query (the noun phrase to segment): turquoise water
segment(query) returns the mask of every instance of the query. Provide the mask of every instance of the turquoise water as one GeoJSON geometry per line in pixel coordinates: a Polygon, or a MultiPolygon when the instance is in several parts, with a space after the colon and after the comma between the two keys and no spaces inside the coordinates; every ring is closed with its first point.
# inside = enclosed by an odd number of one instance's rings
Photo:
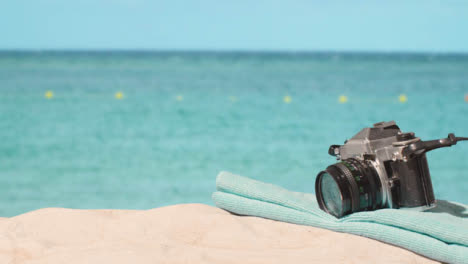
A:
{"type": "MultiPolygon", "coordinates": [[[[329,145],[341,143],[364,127],[383,120],[396,120],[403,130],[412,131],[424,139],[441,138],[452,132],[460,136],[468,136],[468,103],[463,99],[468,92],[468,56],[464,55],[297,53],[160,53],[138,52],[102,53],[22,53],[2,52],[0,60],[0,216],[11,216],[44,207],[147,209],[170,204],[199,202],[210,204],[216,176],[220,170],[226,170],[303,192],[314,192],[315,174],[336,160],[327,154],[329,145]],[[338,103],[342,94],[349,100],[345,103],[338,103]],[[398,97],[406,94],[407,102],[401,103],[398,97]],[[123,98],[115,99],[116,92],[121,92],[123,98]],[[44,97],[48,90],[51,99],[44,97]]],[[[468,143],[431,152],[428,156],[436,197],[468,203],[468,143]]]]}

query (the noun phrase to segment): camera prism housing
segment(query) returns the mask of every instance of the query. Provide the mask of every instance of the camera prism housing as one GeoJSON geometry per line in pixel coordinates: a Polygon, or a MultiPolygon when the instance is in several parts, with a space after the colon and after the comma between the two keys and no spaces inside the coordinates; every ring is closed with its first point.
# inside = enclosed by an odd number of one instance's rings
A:
{"type": "Polygon", "coordinates": [[[341,161],[330,166],[325,170],[319,173],[316,179],[315,187],[318,204],[322,210],[337,217],[341,217],[354,212],[374,210],[384,208],[404,208],[416,210],[425,210],[433,207],[436,203],[427,160],[425,153],[436,148],[451,146],[462,140],[468,140],[468,138],[455,137],[452,133],[447,138],[428,141],[423,141],[412,132],[403,133],[394,121],[376,123],[372,128],[365,128],[342,145],[331,145],[328,153],[341,161]]]}

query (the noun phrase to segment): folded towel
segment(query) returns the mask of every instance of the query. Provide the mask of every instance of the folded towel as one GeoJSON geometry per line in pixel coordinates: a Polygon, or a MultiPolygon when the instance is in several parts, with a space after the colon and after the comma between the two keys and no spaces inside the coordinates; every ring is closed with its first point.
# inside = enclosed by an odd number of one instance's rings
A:
{"type": "Polygon", "coordinates": [[[439,261],[451,263],[468,263],[468,206],[453,202],[438,200],[436,207],[428,211],[422,212],[392,209],[383,209],[374,211],[354,213],[339,219],[326,213],[319,208],[314,194],[309,194],[289,191],[283,188],[226,172],[221,172],[218,176],[216,182],[217,191],[213,195],[213,200],[217,206],[236,214],[262,217],[280,221],[323,228],[339,232],[344,232],[367,237],[405,248],[422,255],[439,261]]]}

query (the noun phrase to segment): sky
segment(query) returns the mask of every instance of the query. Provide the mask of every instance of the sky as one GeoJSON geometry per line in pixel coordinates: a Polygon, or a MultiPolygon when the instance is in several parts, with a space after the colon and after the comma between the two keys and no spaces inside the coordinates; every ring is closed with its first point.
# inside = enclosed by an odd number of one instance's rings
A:
{"type": "Polygon", "coordinates": [[[165,1],[149,0],[21,0],[10,1],[3,0],[0,6],[0,49],[29,49],[36,50],[59,49],[87,50],[91,49],[207,50],[328,51],[445,52],[468,53],[468,1],[463,0],[365,1],[340,1],[290,0],[286,1],[240,0],[225,1],[221,0],[169,0],[165,1]]]}

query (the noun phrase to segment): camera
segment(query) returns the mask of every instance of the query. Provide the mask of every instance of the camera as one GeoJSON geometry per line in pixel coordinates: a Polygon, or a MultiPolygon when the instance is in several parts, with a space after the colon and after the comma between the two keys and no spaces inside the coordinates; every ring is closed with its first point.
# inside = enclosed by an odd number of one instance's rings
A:
{"type": "Polygon", "coordinates": [[[434,149],[455,145],[459,141],[468,139],[464,137],[456,137],[452,133],[446,138],[434,140],[423,141],[412,132],[403,133],[394,121],[376,123],[370,128],[364,128],[352,138],[346,141],[344,145],[332,145],[329,149],[329,154],[336,157],[340,162],[331,165],[317,175],[315,186],[317,201],[321,209],[338,218],[355,212],[376,210],[383,208],[410,208],[416,210],[425,210],[434,207],[436,202],[434,194],[427,159],[425,153],[434,149]]]}

